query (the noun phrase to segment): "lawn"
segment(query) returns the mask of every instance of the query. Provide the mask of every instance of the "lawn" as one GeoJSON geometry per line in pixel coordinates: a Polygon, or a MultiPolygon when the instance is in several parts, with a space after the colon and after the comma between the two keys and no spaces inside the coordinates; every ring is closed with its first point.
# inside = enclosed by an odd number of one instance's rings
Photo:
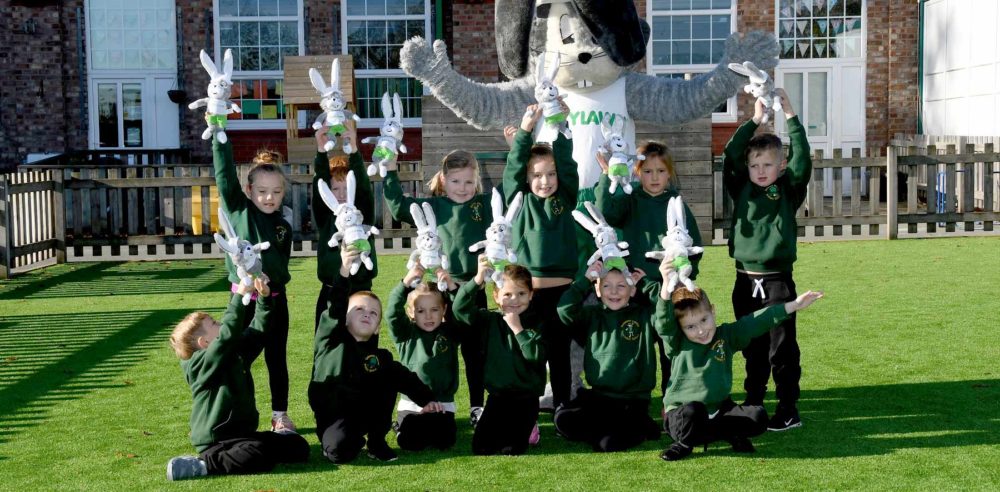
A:
{"type": "MultiPolygon", "coordinates": [[[[0,283],[0,488],[7,490],[66,489],[134,490],[139,489],[297,490],[310,489],[573,489],[683,490],[756,489],[915,489],[996,490],[1000,485],[1000,345],[997,341],[1000,282],[1000,240],[993,238],[863,241],[802,244],[796,270],[798,289],[824,289],[828,297],[800,315],[798,323],[803,369],[801,409],[804,427],[784,433],[769,433],[756,439],[756,455],[736,455],[720,443],[681,462],[667,463],[657,458],[669,437],[625,453],[599,455],[556,437],[548,414],[542,414],[542,443],[522,457],[471,457],[471,430],[467,424],[467,390],[459,388],[459,441],[451,452],[402,453],[397,463],[380,464],[363,457],[339,468],[322,459],[305,393],[311,368],[312,319],[318,287],[314,259],[293,261],[290,286],[291,328],[288,350],[292,391],[290,412],[313,447],[310,464],[280,467],[270,475],[210,478],[169,484],[164,478],[168,458],[194,452],[187,439],[190,394],[167,340],[173,324],[194,309],[220,314],[229,297],[221,260],[154,263],[103,263],[59,265],[0,283]]],[[[732,263],[723,247],[707,248],[699,282],[714,298],[721,321],[731,320],[732,263]]],[[[403,257],[383,257],[375,290],[384,298],[403,272],[403,257]]],[[[270,407],[263,360],[254,366],[263,427],[270,407]]],[[[737,357],[736,381],[742,381],[741,358],[737,357]]],[[[659,401],[654,395],[654,414],[659,415],[659,401]]]]}

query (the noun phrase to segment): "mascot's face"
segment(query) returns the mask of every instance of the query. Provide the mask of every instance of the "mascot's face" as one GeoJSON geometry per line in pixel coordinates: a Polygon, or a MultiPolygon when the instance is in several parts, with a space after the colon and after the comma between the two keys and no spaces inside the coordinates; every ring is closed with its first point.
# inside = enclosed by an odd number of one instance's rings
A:
{"type": "Polygon", "coordinates": [[[589,92],[606,87],[618,79],[623,71],[597,43],[573,4],[566,1],[556,0],[536,7],[536,22],[543,22],[545,26],[545,37],[544,50],[549,53],[560,53],[561,66],[553,82],[561,89],[571,92],[589,92]]]}

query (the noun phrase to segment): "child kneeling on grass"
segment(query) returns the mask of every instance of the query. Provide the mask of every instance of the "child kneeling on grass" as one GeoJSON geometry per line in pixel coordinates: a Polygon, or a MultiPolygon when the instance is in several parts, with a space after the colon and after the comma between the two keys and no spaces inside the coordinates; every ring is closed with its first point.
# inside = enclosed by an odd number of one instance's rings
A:
{"type": "MultiPolygon", "coordinates": [[[[666,413],[665,427],[675,442],[661,454],[661,458],[668,461],[679,460],[691,454],[693,446],[724,440],[731,444],[733,451],[749,453],[756,451],[749,438],[762,434],[767,429],[767,413],[762,405],[736,405],[730,397],[732,385],[732,355],[747,346],[753,338],[765,333],[784,322],[791,314],[808,307],[823,296],[822,292],[809,291],[786,303],[763,308],[732,323],[716,326],[715,310],[704,291],[699,288],[692,292],[680,286],[669,297],[676,323],[670,323],[673,332],[664,337],[672,362],[673,371],[664,398],[666,413]]],[[[666,292],[661,292],[661,300],[668,299],[666,292]]]]}
{"type": "Polygon", "coordinates": [[[395,461],[397,456],[384,439],[391,426],[392,410],[399,392],[404,393],[426,413],[442,411],[442,406],[433,399],[433,393],[418,377],[392,358],[391,352],[378,348],[378,334],[381,318],[381,304],[377,296],[369,291],[360,291],[348,296],[350,286],[348,266],[361,256],[359,250],[341,245],[341,269],[332,286],[329,311],[322,313],[315,336],[313,371],[308,393],[316,421],[316,432],[321,442],[324,456],[332,462],[339,464],[353,461],[367,442],[368,456],[379,461],[395,461]]]}
{"type": "Polygon", "coordinates": [[[241,284],[231,299],[221,323],[204,312],[194,312],[185,317],[173,331],[169,342],[178,356],[193,397],[190,440],[201,455],[175,457],[167,464],[167,479],[174,480],[214,474],[235,474],[265,472],[270,470],[278,463],[305,462],[310,454],[307,441],[292,430],[257,432],[259,416],[255,403],[253,381],[249,367],[265,342],[264,332],[273,301],[265,278],[257,278],[252,286],[241,284]],[[255,288],[258,294],[254,317],[250,327],[244,330],[245,323],[242,296],[255,288]]]}

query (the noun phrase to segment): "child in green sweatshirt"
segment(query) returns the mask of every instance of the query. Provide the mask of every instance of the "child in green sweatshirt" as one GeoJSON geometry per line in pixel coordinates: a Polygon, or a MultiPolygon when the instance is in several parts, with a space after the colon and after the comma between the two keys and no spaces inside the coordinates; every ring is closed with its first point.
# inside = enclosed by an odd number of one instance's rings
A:
{"type": "Polygon", "coordinates": [[[668,461],[678,460],[690,455],[694,446],[721,440],[729,442],[734,452],[755,452],[749,438],[763,433],[766,428],[767,414],[762,405],[735,404],[730,396],[732,385],[732,355],[747,346],[753,338],[777,326],[795,312],[806,308],[823,296],[822,292],[809,291],[786,303],[770,306],[743,317],[734,323],[716,325],[715,310],[707,295],[699,287],[692,292],[680,286],[670,295],[668,303],[665,293],[661,294],[661,300],[668,305],[667,326],[662,329],[674,369],[664,399],[666,414],[665,427],[675,442],[661,454],[661,458],[668,461]]]}
{"type": "MultiPolygon", "coordinates": [[[[400,362],[408,369],[418,375],[434,394],[434,399],[442,404],[443,412],[423,413],[421,407],[406,398],[400,398],[397,408],[397,442],[402,449],[417,451],[430,447],[442,450],[447,449],[454,445],[456,438],[455,409],[454,396],[458,387],[458,348],[462,333],[455,323],[446,320],[447,306],[445,295],[431,282],[422,282],[415,288],[410,287],[413,281],[424,277],[426,271],[418,262],[391,292],[386,317],[387,325],[400,357],[400,362]]],[[[446,273],[444,277],[451,289],[458,289],[456,285],[446,273]]]]}
{"type": "Polygon", "coordinates": [[[454,302],[455,317],[473,330],[481,330],[486,364],[485,383],[489,396],[473,436],[473,453],[479,455],[520,455],[527,450],[529,438],[537,421],[539,409],[538,398],[545,389],[545,348],[537,329],[537,321],[526,312],[532,297],[531,276],[527,269],[519,265],[509,264],[503,270],[503,287],[494,290],[494,300],[499,307],[498,313],[477,306],[475,296],[484,288],[486,274],[492,267],[483,254],[474,281],[466,284],[459,289],[454,302]]]}
{"type": "MultiPolygon", "coordinates": [[[[723,178],[726,189],[733,201],[734,207],[729,239],[729,252],[736,265],[736,278],[732,294],[733,309],[738,318],[767,306],[780,305],[797,297],[792,271],[796,256],[797,225],[796,212],[805,200],[807,187],[812,171],[807,135],[783,89],[776,89],[781,99],[790,141],[788,159],[782,155],[782,142],[776,135],[766,133],[754,136],[765,110],[761,101],[757,101],[753,118],[739,127],[725,149],[723,178]]],[[[762,406],[769,376],[773,374],[778,405],[768,425],[769,430],[780,431],[802,426],[797,407],[801,373],[799,349],[796,338],[795,316],[791,315],[787,320],[753,341],[743,351],[747,374],[744,385],[747,395],[746,404],[762,406]]]]}
{"type": "Polygon", "coordinates": [[[184,318],[173,331],[169,342],[178,356],[193,398],[190,422],[190,440],[200,455],[175,457],[167,464],[167,476],[170,481],[210,474],[258,473],[269,471],[278,463],[303,462],[308,459],[309,447],[305,439],[292,431],[258,432],[259,415],[255,405],[254,386],[249,366],[262,350],[268,318],[273,305],[266,279],[258,277],[253,285],[240,285],[231,299],[221,323],[204,312],[194,312],[184,318]],[[241,301],[242,296],[256,288],[259,297],[250,328],[245,328],[244,310],[241,301]]]}
{"type": "Polygon", "coordinates": [[[341,245],[341,268],[334,280],[330,309],[322,314],[315,336],[313,370],[308,392],[309,401],[316,420],[316,430],[326,458],[337,464],[352,461],[367,443],[368,456],[379,461],[395,461],[397,456],[384,440],[391,426],[392,411],[398,393],[402,392],[425,413],[440,412],[443,407],[434,399],[434,394],[415,374],[393,359],[390,351],[378,348],[378,334],[381,318],[381,305],[377,296],[369,291],[359,291],[349,296],[349,265],[361,255],[355,247],[341,245]]]}

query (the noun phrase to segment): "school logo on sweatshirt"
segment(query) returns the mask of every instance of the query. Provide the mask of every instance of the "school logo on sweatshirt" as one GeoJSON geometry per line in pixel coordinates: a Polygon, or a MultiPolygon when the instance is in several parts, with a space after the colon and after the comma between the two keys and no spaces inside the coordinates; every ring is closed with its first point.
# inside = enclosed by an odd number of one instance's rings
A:
{"type": "Polygon", "coordinates": [[[471,219],[476,222],[480,222],[483,220],[481,211],[482,207],[482,203],[477,201],[469,203],[469,207],[471,212],[471,219]]]}
{"type": "Polygon", "coordinates": [[[275,234],[278,244],[284,244],[288,236],[289,231],[284,225],[278,225],[275,230],[275,234]]]}
{"type": "Polygon", "coordinates": [[[551,200],[551,210],[554,215],[561,215],[565,211],[565,207],[561,200],[558,196],[552,196],[548,198],[551,200]]]}
{"type": "Polygon", "coordinates": [[[776,184],[772,184],[765,189],[766,196],[772,200],[778,200],[780,197],[778,186],[776,184]]]}
{"type": "Polygon", "coordinates": [[[378,357],[373,354],[367,356],[364,360],[364,368],[366,372],[371,373],[378,371],[380,364],[378,357]]]}
{"type": "Polygon", "coordinates": [[[437,353],[445,353],[449,351],[450,347],[448,339],[445,335],[439,333],[435,339],[435,345],[437,348],[437,353]]]}
{"type": "Polygon", "coordinates": [[[634,320],[624,320],[620,326],[620,331],[623,338],[628,341],[634,341],[638,339],[641,331],[640,324],[634,320]]]}
{"type": "Polygon", "coordinates": [[[725,343],[723,339],[719,339],[712,345],[711,350],[715,353],[714,357],[717,361],[724,362],[726,359],[725,346],[724,348],[725,343]]]}

